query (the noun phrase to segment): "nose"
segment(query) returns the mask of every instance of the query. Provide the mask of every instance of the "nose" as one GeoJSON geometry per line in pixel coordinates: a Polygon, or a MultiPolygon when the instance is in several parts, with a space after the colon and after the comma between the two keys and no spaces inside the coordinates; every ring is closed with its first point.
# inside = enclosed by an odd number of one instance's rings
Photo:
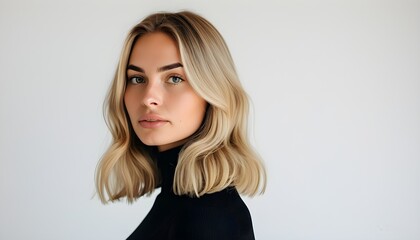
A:
{"type": "Polygon", "coordinates": [[[150,80],[148,83],[144,93],[143,104],[147,107],[154,107],[158,106],[162,104],[163,92],[162,85],[161,87],[160,81],[154,80],[156,81],[150,80]]]}

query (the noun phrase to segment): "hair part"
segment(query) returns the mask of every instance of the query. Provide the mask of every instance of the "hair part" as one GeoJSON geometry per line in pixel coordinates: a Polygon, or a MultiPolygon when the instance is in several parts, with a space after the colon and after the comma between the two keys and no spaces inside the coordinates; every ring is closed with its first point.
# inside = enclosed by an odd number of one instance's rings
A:
{"type": "Polygon", "coordinates": [[[239,81],[231,55],[223,38],[213,25],[202,17],[187,11],[175,13],[158,13],[150,15],[138,24],[131,30],[126,38],[114,79],[108,92],[104,105],[104,115],[108,127],[112,135],[112,143],[99,162],[96,172],[96,186],[98,195],[103,203],[126,197],[130,203],[141,196],[152,193],[160,181],[157,167],[155,161],[150,154],[151,147],[144,145],[135,134],[131,125],[124,103],[124,96],[126,85],[126,71],[131,51],[137,39],[147,34],[158,32],[164,33],[173,38],[178,45],[181,59],[188,81],[197,94],[207,101],[208,107],[201,127],[182,148],[175,172],[173,189],[176,194],[199,197],[208,193],[218,192],[229,186],[235,186],[239,193],[250,196],[265,192],[266,182],[266,171],[260,158],[250,145],[247,134],[247,125],[249,106],[248,97],[239,81]]]}

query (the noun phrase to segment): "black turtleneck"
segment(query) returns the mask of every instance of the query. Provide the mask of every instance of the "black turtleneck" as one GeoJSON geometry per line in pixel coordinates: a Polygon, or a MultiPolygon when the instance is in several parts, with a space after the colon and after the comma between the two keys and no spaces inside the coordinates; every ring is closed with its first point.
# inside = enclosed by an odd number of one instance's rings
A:
{"type": "Polygon", "coordinates": [[[179,152],[182,146],[158,153],[156,157],[159,170],[161,174],[161,191],[156,198],[151,210],[137,228],[126,240],[254,240],[253,228],[250,214],[248,209],[242,200],[235,188],[230,187],[216,193],[206,194],[198,198],[193,198],[186,196],[181,196],[175,195],[172,189],[175,169],[177,164],[179,152]]]}

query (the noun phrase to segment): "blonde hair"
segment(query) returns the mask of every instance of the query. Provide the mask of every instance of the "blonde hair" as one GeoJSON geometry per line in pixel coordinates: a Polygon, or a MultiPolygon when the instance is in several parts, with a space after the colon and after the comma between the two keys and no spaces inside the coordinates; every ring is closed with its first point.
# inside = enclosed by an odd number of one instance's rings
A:
{"type": "Polygon", "coordinates": [[[138,24],[131,30],[126,38],[114,79],[110,88],[104,105],[107,124],[112,134],[113,141],[102,157],[96,169],[96,186],[98,195],[103,203],[126,197],[130,203],[141,196],[147,194],[151,194],[160,182],[158,171],[155,161],[150,154],[152,149],[141,142],[134,132],[128,117],[123,100],[126,86],[126,70],[132,47],[137,39],[146,34],[156,32],[162,32],[173,38],[178,44],[181,60],[188,80],[194,91],[208,102],[208,106],[203,124],[200,128],[181,149],[175,173],[173,189],[176,194],[199,197],[208,193],[218,192],[229,186],[235,186],[239,193],[250,196],[264,192],[266,184],[266,174],[265,169],[260,158],[250,145],[247,134],[248,107],[249,108],[248,98],[239,81],[232,58],[225,42],[214,26],[202,17],[187,11],[175,13],[158,13],[150,15],[138,24]]]}

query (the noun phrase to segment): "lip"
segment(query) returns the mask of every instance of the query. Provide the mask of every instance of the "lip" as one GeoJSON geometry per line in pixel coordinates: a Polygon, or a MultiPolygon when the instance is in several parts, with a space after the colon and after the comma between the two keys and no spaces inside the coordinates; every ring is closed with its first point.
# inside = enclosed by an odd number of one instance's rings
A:
{"type": "Polygon", "coordinates": [[[169,121],[157,115],[153,114],[147,114],[143,116],[142,116],[139,121],[138,121],[141,127],[146,128],[158,128],[163,126],[169,122],[169,121]]]}
{"type": "Polygon", "coordinates": [[[142,121],[168,121],[158,115],[154,114],[146,114],[144,115],[140,118],[139,122],[142,121]]]}

